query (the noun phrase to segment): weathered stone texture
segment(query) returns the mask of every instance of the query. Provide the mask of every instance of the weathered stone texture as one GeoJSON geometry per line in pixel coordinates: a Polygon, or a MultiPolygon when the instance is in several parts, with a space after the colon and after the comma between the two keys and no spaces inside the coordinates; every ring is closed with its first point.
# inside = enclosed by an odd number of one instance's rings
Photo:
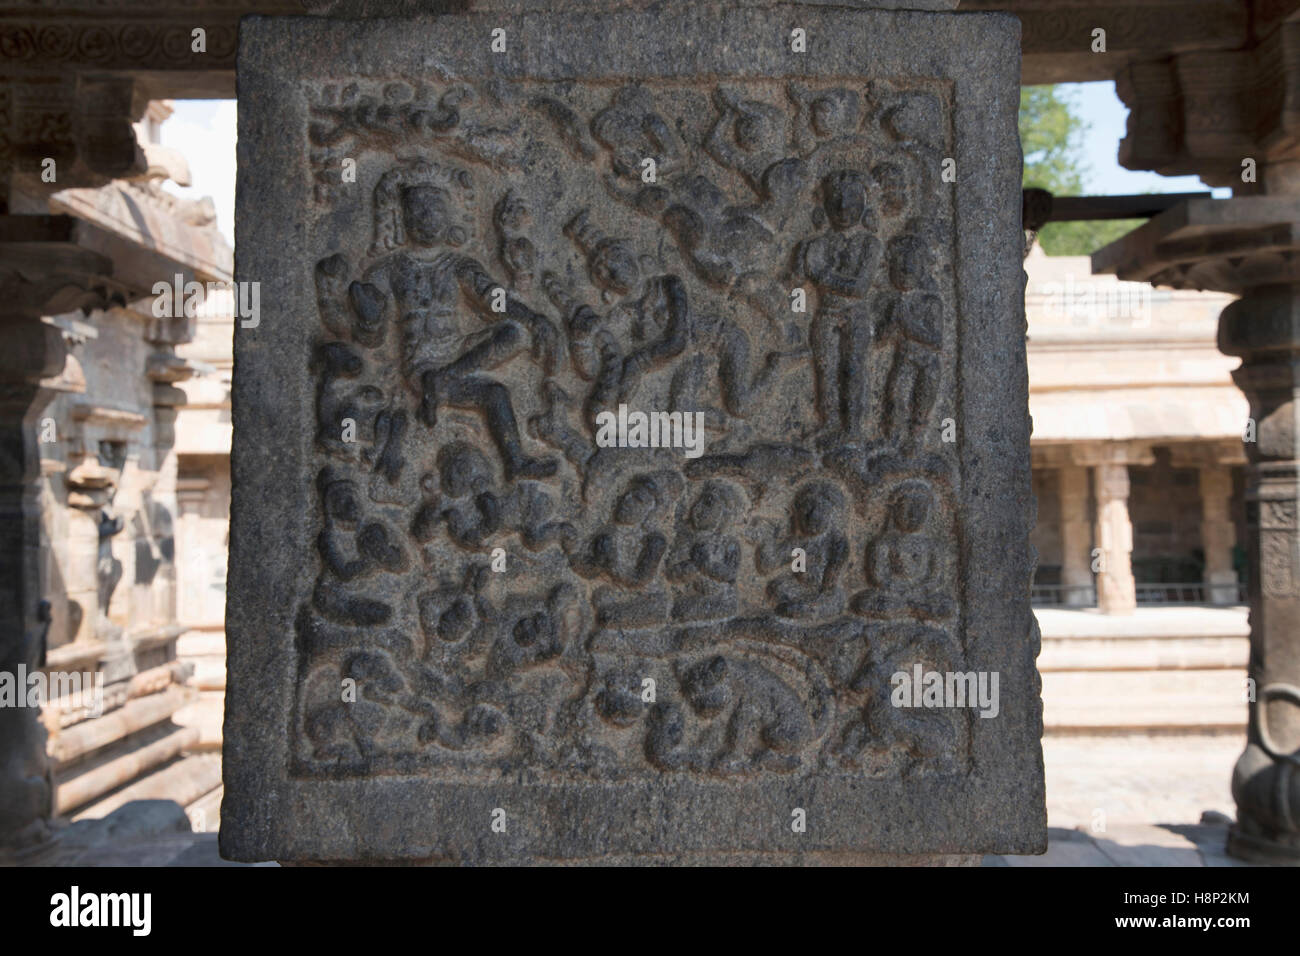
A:
{"type": "Polygon", "coordinates": [[[823,859],[1041,850],[1045,843],[1035,625],[1028,604],[1030,499],[1020,232],[1017,23],[1009,17],[780,6],[760,9],[684,4],[608,14],[466,15],[404,21],[246,20],[241,37],[237,279],[261,284],[262,322],[236,331],[223,853],[235,859],[501,861],[823,859]],[[891,676],[913,669],[998,674],[1000,713],[891,707],[891,676]],[[597,446],[598,413],[702,412],[703,450],[597,446]],[[807,31],[807,53],[790,50],[793,28],[807,31]]]}

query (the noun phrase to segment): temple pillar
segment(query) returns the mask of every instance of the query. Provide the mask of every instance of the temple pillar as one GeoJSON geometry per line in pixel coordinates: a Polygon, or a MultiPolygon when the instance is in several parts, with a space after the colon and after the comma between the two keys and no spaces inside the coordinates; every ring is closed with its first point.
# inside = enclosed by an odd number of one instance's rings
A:
{"type": "Polygon", "coordinates": [[[1232,785],[1239,816],[1229,840],[1230,852],[1247,858],[1300,864],[1300,716],[1300,542],[1300,459],[1300,420],[1295,409],[1300,399],[1300,282],[1254,289],[1224,310],[1220,322],[1220,348],[1244,359],[1233,378],[1250,401],[1251,417],[1246,433],[1247,482],[1245,494],[1251,628],[1250,678],[1253,696],[1247,746],[1234,770],[1232,785]]]}
{"type": "Polygon", "coordinates": [[[1128,503],[1130,488],[1128,469],[1130,465],[1150,465],[1155,461],[1149,447],[1119,441],[1075,449],[1074,461],[1092,467],[1094,492],[1097,504],[1095,538],[1097,554],[1097,608],[1108,614],[1131,614],[1136,608],[1136,584],[1132,569],[1133,532],[1128,503]]]}
{"type": "MultiPolygon", "coordinates": [[[[1247,554],[1249,570],[1252,702],[1247,746],[1232,775],[1239,817],[1229,839],[1228,852],[1250,859],[1300,864],[1300,570],[1296,402],[1300,395],[1300,116],[1292,106],[1300,92],[1300,17],[1281,7],[1258,20],[1254,47],[1216,53],[1192,51],[1130,63],[1117,76],[1117,93],[1132,110],[1120,154],[1122,165],[1171,175],[1194,173],[1211,185],[1232,187],[1232,199],[1186,200],[1093,255],[1093,270],[1160,285],[1230,292],[1240,296],[1220,316],[1220,350],[1244,360],[1233,376],[1251,405],[1251,421],[1245,424],[1247,554]]],[[[1213,496],[1223,498],[1221,479],[1210,478],[1213,496]]]]}
{"type": "Polygon", "coordinates": [[[1201,502],[1200,539],[1205,562],[1202,578],[1206,602],[1218,605],[1233,605],[1239,603],[1238,575],[1233,562],[1233,552],[1237,542],[1237,533],[1231,510],[1233,491],[1232,466],[1246,462],[1236,441],[1229,443],[1189,443],[1172,446],[1171,463],[1176,468],[1196,468],[1201,502]]]}
{"type": "Polygon", "coordinates": [[[26,850],[48,840],[52,789],[39,708],[26,706],[27,683],[21,676],[37,671],[43,662],[49,613],[42,601],[39,552],[40,463],[38,441],[41,414],[57,392],[41,382],[59,373],[66,352],[57,328],[2,315],[0,322],[6,343],[0,363],[0,674],[12,681],[19,706],[0,706],[0,852],[26,850]]]}
{"type": "MultiPolygon", "coordinates": [[[[0,669],[26,702],[28,682],[21,678],[43,667],[51,614],[41,570],[41,441],[51,423],[42,420],[48,405],[59,392],[76,390],[77,384],[64,374],[68,356],[63,331],[42,319],[103,300],[104,290],[91,287],[112,269],[108,260],[50,234],[51,217],[0,216],[0,335],[6,346],[0,350],[0,669]]],[[[0,706],[0,858],[32,851],[49,841],[53,791],[40,707],[0,706]]]]}
{"type": "Polygon", "coordinates": [[[1098,575],[1098,607],[1106,614],[1131,614],[1136,609],[1136,586],[1132,571],[1131,556],[1133,544],[1131,520],[1128,507],[1130,487],[1127,462],[1103,462],[1094,467],[1097,491],[1097,522],[1096,539],[1101,550],[1101,563],[1098,575]]]}
{"type": "Polygon", "coordinates": [[[1073,463],[1065,463],[1059,469],[1060,530],[1062,545],[1062,560],[1061,583],[1064,588],[1063,603],[1068,606],[1087,606],[1093,603],[1094,580],[1092,569],[1092,553],[1093,531],[1089,517],[1089,477],[1087,468],[1073,463]]]}
{"type": "Polygon", "coordinates": [[[1236,531],[1229,512],[1229,506],[1232,494],[1232,476],[1229,467],[1217,465],[1202,465],[1198,471],[1202,510],[1201,539],[1205,560],[1203,576],[1206,600],[1213,604],[1226,605],[1237,603],[1237,573],[1233,566],[1232,554],[1236,541],[1236,531]]]}

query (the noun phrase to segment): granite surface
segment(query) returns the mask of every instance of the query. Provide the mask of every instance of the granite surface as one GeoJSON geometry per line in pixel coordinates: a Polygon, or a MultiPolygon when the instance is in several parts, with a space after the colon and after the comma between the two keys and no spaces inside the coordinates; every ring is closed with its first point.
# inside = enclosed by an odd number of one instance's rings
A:
{"type": "Polygon", "coordinates": [[[260,284],[261,322],[236,329],[222,853],[231,860],[525,862],[961,861],[961,854],[1041,852],[1046,844],[1036,626],[1029,608],[1031,497],[1021,258],[1018,25],[1013,17],[792,5],[664,4],[606,12],[460,14],[419,19],[246,18],[240,33],[236,279],[260,284]],[[981,704],[897,693],[916,673],[996,692],[981,704]]]}

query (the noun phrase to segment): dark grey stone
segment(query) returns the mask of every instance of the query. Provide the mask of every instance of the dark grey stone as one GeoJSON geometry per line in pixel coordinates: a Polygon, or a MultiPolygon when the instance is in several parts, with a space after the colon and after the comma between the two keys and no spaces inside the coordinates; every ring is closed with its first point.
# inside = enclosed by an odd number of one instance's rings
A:
{"type": "Polygon", "coordinates": [[[607,13],[471,14],[409,20],[245,19],[241,32],[237,279],[261,284],[261,324],[236,330],[222,854],[234,859],[584,862],[978,862],[973,854],[1040,852],[1046,845],[1036,627],[1029,606],[1032,513],[1021,269],[1018,24],[1005,16],[681,3],[607,13]],[[906,708],[891,705],[893,675],[913,670],[998,675],[997,717],[966,707],[906,708]],[[598,447],[598,413],[700,412],[706,430],[698,457],[681,447],[598,447]],[[806,30],[807,53],[791,52],[793,28],[806,30]],[[490,50],[495,28],[505,28],[505,52],[490,50]]]}

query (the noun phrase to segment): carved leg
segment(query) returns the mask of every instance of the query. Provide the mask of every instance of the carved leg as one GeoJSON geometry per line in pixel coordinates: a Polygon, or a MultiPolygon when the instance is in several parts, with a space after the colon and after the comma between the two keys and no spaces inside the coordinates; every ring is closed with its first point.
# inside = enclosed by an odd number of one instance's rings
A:
{"type": "Polygon", "coordinates": [[[846,410],[847,414],[846,429],[857,437],[866,432],[869,424],[871,390],[870,381],[870,352],[873,342],[873,322],[863,309],[862,314],[855,314],[847,321],[844,365],[845,369],[846,410]]]}
{"type": "Polygon", "coordinates": [[[490,432],[502,458],[507,480],[518,478],[543,478],[554,474],[558,465],[554,459],[530,458],[523,454],[517,422],[507,389],[499,383],[487,378],[472,376],[465,378],[441,379],[446,402],[453,405],[475,408],[483,412],[490,432]]]}
{"type": "Polygon", "coordinates": [[[822,312],[814,318],[811,330],[811,339],[818,409],[824,428],[830,432],[842,428],[840,384],[840,362],[841,346],[838,316],[822,312]]]}

